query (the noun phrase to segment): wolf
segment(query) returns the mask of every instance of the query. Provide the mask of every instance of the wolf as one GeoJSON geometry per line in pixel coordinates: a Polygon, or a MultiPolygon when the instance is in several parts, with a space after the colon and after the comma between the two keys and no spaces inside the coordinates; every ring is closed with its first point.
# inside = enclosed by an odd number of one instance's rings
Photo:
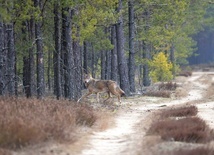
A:
{"type": "Polygon", "coordinates": [[[104,102],[111,98],[111,94],[112,94],[118,97],[118,100],[120,104],[121,102],[121,96],[124,96],[125,94],[125,93],[118,85],[115,81],[109,80],[105,80],[95,79],[89,74],[85,74],[83,80],[86,87],[88,91],[87,93],[80,98],[77,102],[78,102],[88,96],[94,93],[95,93],[97,98],[97,102],[99,102],[99,93],[103,93],[106,92],[108,93],[108,97],[104,102]]]}

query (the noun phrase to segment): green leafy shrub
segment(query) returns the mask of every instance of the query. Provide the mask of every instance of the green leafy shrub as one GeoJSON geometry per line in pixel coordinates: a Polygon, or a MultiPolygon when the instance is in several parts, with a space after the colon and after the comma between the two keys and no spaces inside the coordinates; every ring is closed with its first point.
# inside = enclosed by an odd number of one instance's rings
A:
{"type": "Polygon", "coordinates": [[[172,71],[171,71],[173,66],[172,65],[169,61],[168,63],[167,57],[163,52],[159,52],[161,53],[156,54],[153,59],[153,60],[149,62],[150,69],[150,73],[149,75],[151,78],[153,82],[164,81],[169,81],[173,78],[172,71]]]}

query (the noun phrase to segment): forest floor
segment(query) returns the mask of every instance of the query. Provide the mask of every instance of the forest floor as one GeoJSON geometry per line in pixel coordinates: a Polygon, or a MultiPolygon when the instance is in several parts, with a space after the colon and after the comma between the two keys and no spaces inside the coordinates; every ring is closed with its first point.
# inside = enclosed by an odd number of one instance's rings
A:
{"type": "Polygon", "coordinates": [[[36,154],[40,154],[44,155],[48,154],[59,155],[121,155],[119,154],[128,155],[157,155],[174,149],[187,148],[194,148],[200,146],[214,147],[214,141],[204,144],[187,143],[183,142],[167,141],[161,140],[160,136],[148,135],[147,133],[151,125],[157,117],[156,118],[158,112],[164,109],[184,105],[193,105],[197,106],[198,110],[197,116],[203,119],[208,124],[210,128],[214,129],[214,98],[208,96],[210,93],[214,93],[208,88],[214,84],[214,72],[211,71],[207,72],[199,71],[197,72],[193,72],[192,76],[188,77],[177,77],[175,81],[180,85],[174,93],[174,97],[168,98],[154,97],[142,96],[142,95],[130,97],[122,99],[122,105],[115,109],[115,113],[112,118],[107,121],[109,121],[106,129],[100,130],[93,130],[88,132],[88,128],[82,129],[87,131],[85,136],[82,136],[79,140],[72,144],[46,144],[43,146],[32,149],[29,152],[29,149],[14,153],[16,155],[36,154]]]}

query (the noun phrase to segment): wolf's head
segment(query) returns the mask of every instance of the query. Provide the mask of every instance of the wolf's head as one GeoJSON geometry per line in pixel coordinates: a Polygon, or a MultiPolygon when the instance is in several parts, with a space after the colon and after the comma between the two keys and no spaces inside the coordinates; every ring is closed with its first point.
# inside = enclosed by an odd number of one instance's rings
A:
{"type": "Polygon", "coordinates": [[[84,76],[84,80],[83,78],[85,84],[86,84],[92,79],[93,79],[91,75],[89,74],[85,74],[84,76]]]}

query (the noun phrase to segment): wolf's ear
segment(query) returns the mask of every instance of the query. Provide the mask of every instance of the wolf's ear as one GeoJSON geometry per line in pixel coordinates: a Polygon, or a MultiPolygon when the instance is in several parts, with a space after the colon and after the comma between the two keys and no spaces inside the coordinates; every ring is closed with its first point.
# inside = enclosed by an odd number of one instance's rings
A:
{"type": "Polygon", "coordinates": [[[83,74],[84,78],[86,78],[91,79],[92,77],[92,75],[90,73],[86,74],[85,73],[83,74]]]}
{"type": "Polygon", "coordinates": [[[92,77],[93,76],[89,73],[85,75],[87,76],[84,76],[91,79],[92,77]]]}

